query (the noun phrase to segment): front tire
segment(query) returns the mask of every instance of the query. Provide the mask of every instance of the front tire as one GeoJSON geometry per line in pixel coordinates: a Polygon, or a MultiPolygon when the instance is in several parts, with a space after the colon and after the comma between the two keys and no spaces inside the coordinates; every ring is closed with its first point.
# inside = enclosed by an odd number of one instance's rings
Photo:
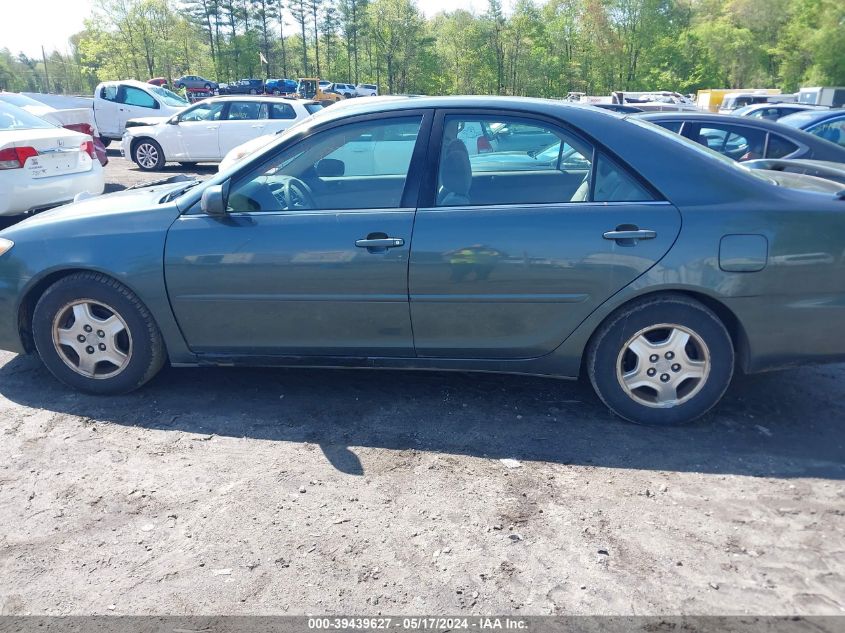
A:
{"type": "Polygon", "coordinates": [[[705,414],[721,399],[732,378],[735,355],[731,337],[721,320],[706,306],[690,298],[680,295],[663,295],[641,300],[624,307],[608,319],[594,335],[587,352],[587,374],[598,396],[617,415],[634,423],[665,426],[687,423],[705,414]]]}
{"type": "Polygon", "coordinates": [[[74,388],[94,394],[121,394],[137,389],[152,378],[164,364],[166,354],[161,334],[150,313],[135,294],[114,279],[98,273],[82,272],[64,277],[49,287],[36,304],[32,324],[33,338],[39,355],[47,368],[57,379],[74,388]]]}
{"type": "Polygon", "coordinates": [[[161,146],[155,141],[151,139],[144,138],[136,142],[132,148],[132,160],[138,165],[141,170],[148,171],[159,171],[164,167],[166,160],[161,146]]]}

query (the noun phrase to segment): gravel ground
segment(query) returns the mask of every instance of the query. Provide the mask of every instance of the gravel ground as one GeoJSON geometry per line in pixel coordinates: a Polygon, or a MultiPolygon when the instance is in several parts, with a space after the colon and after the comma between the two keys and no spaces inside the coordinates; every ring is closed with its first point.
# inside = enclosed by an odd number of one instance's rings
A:
{"type": "MultiPolygon", "coordinates": [[[[641,428],[614,419],[584,384],[535,378],[455,373],[289,370],[167,369],[141,391],[120,398],[84,396],[56,383],[35,358],[0,353],[0,614],[304,614],[308,613],[407,614],[844,614],[845,603],[845,364],[737,378],[719,408],[698,423],[678,429],[641,428]]],[[[108,169],[110,182],[126,185],[151,179],[115,155],[108,169]]]]}

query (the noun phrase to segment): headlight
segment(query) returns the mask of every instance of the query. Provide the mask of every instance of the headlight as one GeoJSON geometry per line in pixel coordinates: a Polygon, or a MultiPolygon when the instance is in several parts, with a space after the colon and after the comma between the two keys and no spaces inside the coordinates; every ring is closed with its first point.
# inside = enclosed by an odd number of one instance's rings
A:
{"type": "Polygon", "coordinates": [[[14,246],[14,242],[10,240],[4,238],[0,238],[0,256],[1,256],[10,250],[14,246]]]}

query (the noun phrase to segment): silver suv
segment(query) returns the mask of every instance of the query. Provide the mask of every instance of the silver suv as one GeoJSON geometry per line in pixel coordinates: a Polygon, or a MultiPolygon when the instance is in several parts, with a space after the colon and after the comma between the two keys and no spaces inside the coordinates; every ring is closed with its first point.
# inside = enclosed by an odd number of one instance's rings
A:
{"type": "Polygon", "coordinates": [[[359,96],[378,96],[378,86],[374,84],[358,84],[355,88],[355,93],[359,96]]]}

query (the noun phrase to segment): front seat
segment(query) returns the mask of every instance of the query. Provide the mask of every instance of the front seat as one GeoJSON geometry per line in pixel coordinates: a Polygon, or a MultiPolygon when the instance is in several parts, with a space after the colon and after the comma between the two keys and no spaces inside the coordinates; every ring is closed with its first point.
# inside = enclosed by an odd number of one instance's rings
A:
{"type": "Polygon", "coordinates": [[[440,166],[439,179],[440,185],[437,200],[438,206],[456,206],[470,204],[469,192],[472,185],[472,173],[468,150],[462,140],[454,139],[447,145],[445,154],[440,166]]]}

